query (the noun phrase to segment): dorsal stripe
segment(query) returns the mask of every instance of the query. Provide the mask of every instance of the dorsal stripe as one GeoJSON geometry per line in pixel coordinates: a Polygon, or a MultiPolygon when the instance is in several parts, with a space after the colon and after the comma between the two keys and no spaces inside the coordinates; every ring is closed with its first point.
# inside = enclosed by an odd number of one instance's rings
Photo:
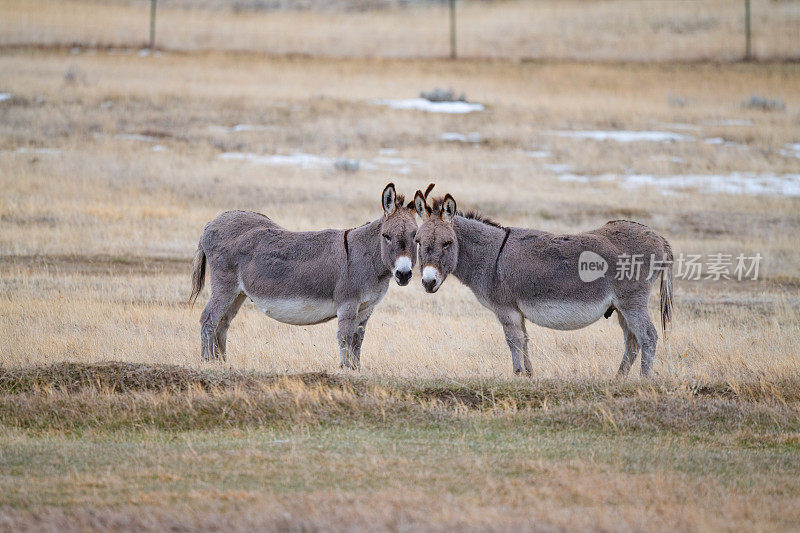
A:
{"type": "Polygon", "coordinates": [[[500,257],[506,244],[510,234],[511,229],[507,227],[504,227],[505,234],[499,250],[496,258],[494,270],[496,277],[500,257]]]}

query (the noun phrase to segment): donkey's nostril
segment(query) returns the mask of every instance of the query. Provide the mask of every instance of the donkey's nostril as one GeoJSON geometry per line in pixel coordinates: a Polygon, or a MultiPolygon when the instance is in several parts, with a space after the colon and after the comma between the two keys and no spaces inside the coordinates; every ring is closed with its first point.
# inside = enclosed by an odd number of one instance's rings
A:
{"type": "Polygon", "coordinates": [[[407,271],[397,271],[395,274],[397,281],[400,285],[407,285],[412,276],[412,270],[407,271]]]}
{"type": "Polygon", "coordinates": [[[427,292],[434,292],[434,289],[436,284],[436,280],[434,279],[423,279],[422,283],[427,292]]]}

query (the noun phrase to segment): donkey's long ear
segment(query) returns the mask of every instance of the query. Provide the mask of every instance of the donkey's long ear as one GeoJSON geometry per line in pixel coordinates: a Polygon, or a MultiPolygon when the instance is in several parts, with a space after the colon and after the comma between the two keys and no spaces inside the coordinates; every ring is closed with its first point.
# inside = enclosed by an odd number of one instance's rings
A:
{"type": "Polygon", "coordinates": [[[427,219],[430,215],[431,210],[427,205],[424,195],[420,190],[417,190],[414,199],[414,207],[417,213],[423,221],[427,219]]]}
{"type": "Polygon", "coordinates": [[[452,223],[457,211],[456,202],[452,196],[448,193],[445,197],[443,201],[441,214],[442,220],[448,223],[452,223]]]}
{"type": "Polygon", "coordinates": [[[432,190],[435,186],[435,183],[430,183],[426,189],[423,196],[425,200],[428,196],[432,190]]]}
{"type": "Polygon", "coordinates": [[[389,183],[383,191],[382,196],[382,205],[384,212],[387,217],[395,211],[396,207],[396,194],[395,187],[393,183],[389,183]]]}

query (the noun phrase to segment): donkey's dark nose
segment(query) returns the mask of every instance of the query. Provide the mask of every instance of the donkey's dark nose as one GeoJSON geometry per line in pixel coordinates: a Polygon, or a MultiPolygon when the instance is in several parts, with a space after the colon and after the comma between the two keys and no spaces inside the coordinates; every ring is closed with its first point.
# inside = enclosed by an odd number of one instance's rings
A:
{"type": "Polygon", "coordinates": [[[434,279],[423,279],[422,283],[425,290],[429,293],[433,293],[436,285],[436,280],[434,279]]]}
{"type": "Polygon", "coordinates": [[[404,286],[408,284],[412,276],[412,270],[402,271],[398,270],[395,274],[396,280],[399,285],[404,286]]]}

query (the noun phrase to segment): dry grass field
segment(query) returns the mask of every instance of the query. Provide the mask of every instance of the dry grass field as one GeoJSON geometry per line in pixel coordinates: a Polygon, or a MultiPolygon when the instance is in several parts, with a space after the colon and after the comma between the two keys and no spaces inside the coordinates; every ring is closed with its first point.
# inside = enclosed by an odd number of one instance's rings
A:
{"type": "MultiPolygon", "coordinates": [[[[738,60],[744,55],[744,3],[740,0],[525,0],[488,2],[458,0],[458,51],[462,57],[654,61],[681,60],[738,60]]],[[[157,46],[170,50],[232,50],[287,54],[362,57],[446,57],[449,53],[449,16],[446,2],[411,2],[409,6],[362,10],[361,6],[401,4],[393,1],[381,2],[342,0],[317,2],[328,9],[290,9],[303,2],[200,0],[160,1],[157,21],[157,46]],[[288,9],[266,9],[283,3],[288,9]]],[[[149,40],[149,2],[141,0],[0,0],[0,44],[17,44],[134,47],[144,46],[149,40]]],[[[793,0],[752,1],[753,56],[762,59],[794,59],[800,58],[800,4],[793,0]]]]}
{"type": "MultiPolygon", "coordinates": [[[[292,11],[240,13],[197,10],[160,55],[138,55],[136,49],[7,47],[0,58],[0,530],[83,529],[343,530],[347,529],[788,530],[800,523],[800,136],[800,67],[794,63],[519,62],[512,59],[529,55],[530,41],[496,52],[512,58],[452,62],[436,59],[274,56],[208,50],[248,48],[277,54],[298,51],[265,33],[247,42],[262,22],[323,24],[327,15],[292,11]],[[449,279],[435,296],[421,290],[418,271],[409,287],[392,286],[368,325],[360,373],[338,371],[334,323],[299,328],[270,321],[248,302],[230,328],[227,364],[202,364],[199,359],[199,316],[208,291],[189,307],[191,258],[204,224],[225,209],[256,209],[291,230],[355,226],[380,216],[380,190],[390,180],[407,196],[433,180],[465,209],[476,208],[506,224],[575,233],[621,217],[646,223],[668,238],[677,254],[762,254],[758,281],[676,279],[676,315],[667,340],[659,343],[653,379],[612,380],[624,349],[617,320],[602,321],[580,331],[558,332],[528,325],[534,378],[514,377],[500,325],[456,279],[449,279]],[[451,87],[485,109],[463,115],[396,109],[380,102],[412,98],[435,87],[451,87]],[[246,16],[256,22],[184,45],[204,22],[246,16]],[[357,172],[336,170],[337,157],[361,161],[357,172]],[[755,94],[765,106],[745,105],[755,94]]],[[[39,0],[0,3],[0,47],[10,43],[135,45],[143,39],[116,22],[132,4],[71,2],[67,13],[39,0]],[[96,35],[68,33],[91,9],[96,35]]],[[[358,37],[346,35],[332,48],[323,30],[313,29],[310,51],[350,56],[358,37]]],[[[447,47],[412,39],[416,50],[390,41],[385,56],[443,55],[447,47]]],[[[411,8],[369,14],[374,32],[422,12],[411,8]]],[[[562,16],[576,21],[620,2],[593,2],[587,12],[570,3],[562,16]]],[[[490,20],[506,3],[464,6],[465,28],[479,10],[490,20]]],[[[610,47],[572,48],[576,57],[610,58],[618,48],[610,47]]],[[[765,56],[797,49],[796,43],[777,36],[765,56]]],[[[710,37],[707,56],[725,58],[729,48],[710,37]]],[[[643,46],[650,58],[670,58],[674,51],[643,46]]],[[[798,4],[776,1],[769,5],[792,15],[798,4]]]]}

